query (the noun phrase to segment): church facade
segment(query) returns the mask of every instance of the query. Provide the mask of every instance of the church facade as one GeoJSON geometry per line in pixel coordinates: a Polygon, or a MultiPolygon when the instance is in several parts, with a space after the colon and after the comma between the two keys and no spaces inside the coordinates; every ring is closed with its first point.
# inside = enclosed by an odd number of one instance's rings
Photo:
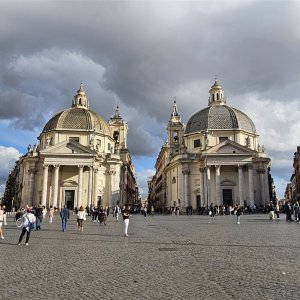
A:
{"type": "Polygon", "coordinates": [[[197,209],[214,205],[233,205],[238,204],[242,206],[266,206],[270,201],[269,181],[270,159],[267,155],[263,146],[259,145],[257,140],[258,136],[254,123],[246,114],[234,108],[227,106],[223,87],[216,80],[209,92],[208,106],[194,114],[188,121],[186,127],[182,121],[175,100],[173,110],[167,126],[167,141],[162,147],[155,164],[156,173],[148,183],[149,191],[148,199],[158,208],[174,206],[179,206],[183,209],[190,207],[197,209]]]}
{"type": "Polygon", "coordinates": [[[47,122],[38,138],[39,144],[28,148],[28,153],[21,158],[17,165],[17,178],[16,199],[22,206],[29,205],[42,205],[60,208],[64,205],[71,209],[82,206],[96,206],[100,205],[111,207],[117,204],[123,205],[127,203],[133,204],[137,200],[138,192],[134,172],[134,168],[127,145],[128,124],[121,118],[118,106],[114,115],[108,122],[95,112],[89,109],[89,102],[82,84],[72,102],[72,106],[56,114],[47,122]]]}

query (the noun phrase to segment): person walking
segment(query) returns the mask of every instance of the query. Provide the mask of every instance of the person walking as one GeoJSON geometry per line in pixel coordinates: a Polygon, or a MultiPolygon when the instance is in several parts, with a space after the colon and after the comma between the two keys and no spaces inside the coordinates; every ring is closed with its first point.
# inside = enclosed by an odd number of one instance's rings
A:
{"type": "Polygon", "coordinates": [[[43,209],[42,205],[38,205],[40,206],[37,208],[35,212],[36,220],[36,230],[40,230],[41,228],[41,224],[43,220],[43,209]]]}
{"type": "Polygon", "coordinates": [[[280,214],[279,216],[280,209],[278,201],[277,200],[275,207],[275,211],[277,218],[278,221],[280,218],[280,214]]]}
{"type": "Polygon", "coordinates": [[[154,216],[155,210],[154,211],[154,206],[152,204],[151,209],[151,216],[154,216]]]}
{"type": "Polygon", "coordinates": [[[79,210],[77,214],[77,224],[78,226],[77,231],[79,231],[83,232],[83,221],[86,220],[86,213],[83,208],[83,206],[80,206],[79,210]]]}
{"type": "Polygon", "coordinates": [[[100,227],[103,222],[106,227],[106,213],[107,211],[105,207],[104,209],[101,205],[98,212],[98,217],[100,225],[100,227]]]}
{"type": "Polygon", "coordinates": [[[292,209],[291,202],[288,202],[286,205],[286,221],[293,221],[292,216],[292,209]]]}
{"type": "Polygon", "coordinates": [[[4,215],[4,211],[2,206],[0,206],[0,238],[3,239],[4,239],[3,232],[4,215]]]}
{"type": "Polygon", "coordinates": [[[215,212],[214,208],[213,203],[211,203],[209,209],[209,213],[210,219],[209,223],[214,222],[215,212]]]}
{"type": "Polygon", "coordinates": [[[42,206],[43,210],[43,219],[45,219],[47,214],[47,208],[44,206],[42,206]]]}
{"type": "Polygon", "coordinates": [[[124,236],[127,237],[128,237],[128,231],[129,221],[130,211],[130,207],[127,205],[123,207],[122,213],[124,224],[124,236]]]}
{"type": "Polygon", "coordinates": [[[116,219],[117,222],[119,217],[120,211],[121,211],[119,206],[117,204],[114,210],[114,215],[116,219]]]}
{"type": "Polygon", "coordinates": [[[242,211],[240,205],[237,205],[236,209],[237,223],[239,226],[240,222],[240,217],[242,213],[242,211]]]}
{"type": "Polygon", "coordinates": [[[69,210],[66,205],[63,206],[65,207],[61,209],[60,215],[62,222],[62,230],[63,232],[67,230],[67,223],[70,215],[69,210]]]}
{"type": "Polygon", "coordinates": [[[36,217],[35,216],[32,212],[32,209],[28,207],[26,212],[22,217],[22,230],[21,234],[19,238],[18,245],[21,245],[22,240],[26,232],[26,236],[25,245],[28,246],[29,239],[30,237],[31,231],[33,228],[36,221],[36,217]]]}
{"type": "Polygon", "coordinates": [[[6,211],[6,206],[4,205],[2,206],[3,214],[3,222],[4,224],[3,225],[7,226],[7,220],[6,216],[7,218],[6,211]]]}
{"type": "Polygon", "coordinates": [[[50,205],[49,214],[49,223],[52,223],[53,221],[54,211],[54,207],[53,209],[52,205],[50,205]]]}

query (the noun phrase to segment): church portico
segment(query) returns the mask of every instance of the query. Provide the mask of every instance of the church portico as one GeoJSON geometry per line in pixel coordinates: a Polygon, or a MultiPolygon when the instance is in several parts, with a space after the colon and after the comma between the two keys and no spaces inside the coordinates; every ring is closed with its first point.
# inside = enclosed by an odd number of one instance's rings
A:
{"type": "Polygon", "coordinates": [[[117,174],[116,171],[107,171],[109,176],[108,180],[99,180],[99,174],[101,178],[106,173],[106,168],[102,166],[98,167],[94,167],[89,164],[85,165],[47,165],[49,164],[43,166],[43,178],[42,201],[41,203],[46,206],[61,207],[65,204],[65,186],[67,183],[68,189],[72,188],[75,192],[72,198],[73,207],[88,206],[92,205],[96,206],[100,204],[107,207],[113,197],[115,202],[119,201],[119,189],[117,189],[114,177],[117,174]],[[104,188],[106,184],[108,188],[104,188]],[[48,180],[50,176],[51,180],[48,180]]]}
{"type": "MultiPolygon", "coordinates": [[[[253,176],[252,168],[252,164],[243,164],[237,163],[230,165],[221,165],[208,166],[211,180],[210,179],[211,198],[211,202],[215,205],[233,205],[239,204],[244,207],[245,201],[247,205],[254,203],[253,176]]],[[[204,175],[200,173],[201,178],[204,175]]],[[[207,203],[210,205],[210,202],[207,203]]]]}

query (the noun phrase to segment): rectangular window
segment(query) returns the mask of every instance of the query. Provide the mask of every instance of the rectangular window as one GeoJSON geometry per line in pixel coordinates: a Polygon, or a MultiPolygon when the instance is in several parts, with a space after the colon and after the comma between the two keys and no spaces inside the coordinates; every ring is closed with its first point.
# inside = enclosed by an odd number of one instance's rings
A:
{"type": "Polygon", "coordinates": [[[79,143],[79,137],[69,137],[69,141],[75,141],[79,143]]]}
{"type": "Polygon", "coordinates": [[[201,146],[201,144],[200,139],[196,139],[198,140],[194,140],[194,148],[202,147],[201,146]]]}
{"type": "Polygon", "coordinates": [[[229,139],[227,138],[229,137],[219,137],[219,143],[221,143],[229,139]]]}

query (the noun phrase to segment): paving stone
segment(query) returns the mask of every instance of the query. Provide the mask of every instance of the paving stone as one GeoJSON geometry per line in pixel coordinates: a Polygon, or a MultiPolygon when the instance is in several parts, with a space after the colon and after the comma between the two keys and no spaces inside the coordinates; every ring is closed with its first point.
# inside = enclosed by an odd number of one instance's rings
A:
{"type": "Polygon", "coordinates": [[[270,222],[267,215],[244,215],[241,219],[241,225],[237,225],[234,216],[217,216],[211,224],[209,216],[182,216],[176,217],[160,215],[145,218],[140,215],[132,215],[129,226],[129,237],[123,237],[123,222],[114,220],[112,216],[108,216],[107,227],[88,220],[84,223],[84,232],[77,232],[75,216],[71,216],[67,232],[62,232],[59,216],[55,215],[53,224],[49,224],[46,219],[42,224],[42,231],[32,231],[29,246],[17,245],[20,229],[16,227],[12,217],[8,217],[8,225],[3,227],[5,239],[0,241],[1,277],[0,299],[132,299],[273,299],[300,299],[298,283],[300,278],[300,224],[295,222],[288,223],[283,220],[270,222]]]}

